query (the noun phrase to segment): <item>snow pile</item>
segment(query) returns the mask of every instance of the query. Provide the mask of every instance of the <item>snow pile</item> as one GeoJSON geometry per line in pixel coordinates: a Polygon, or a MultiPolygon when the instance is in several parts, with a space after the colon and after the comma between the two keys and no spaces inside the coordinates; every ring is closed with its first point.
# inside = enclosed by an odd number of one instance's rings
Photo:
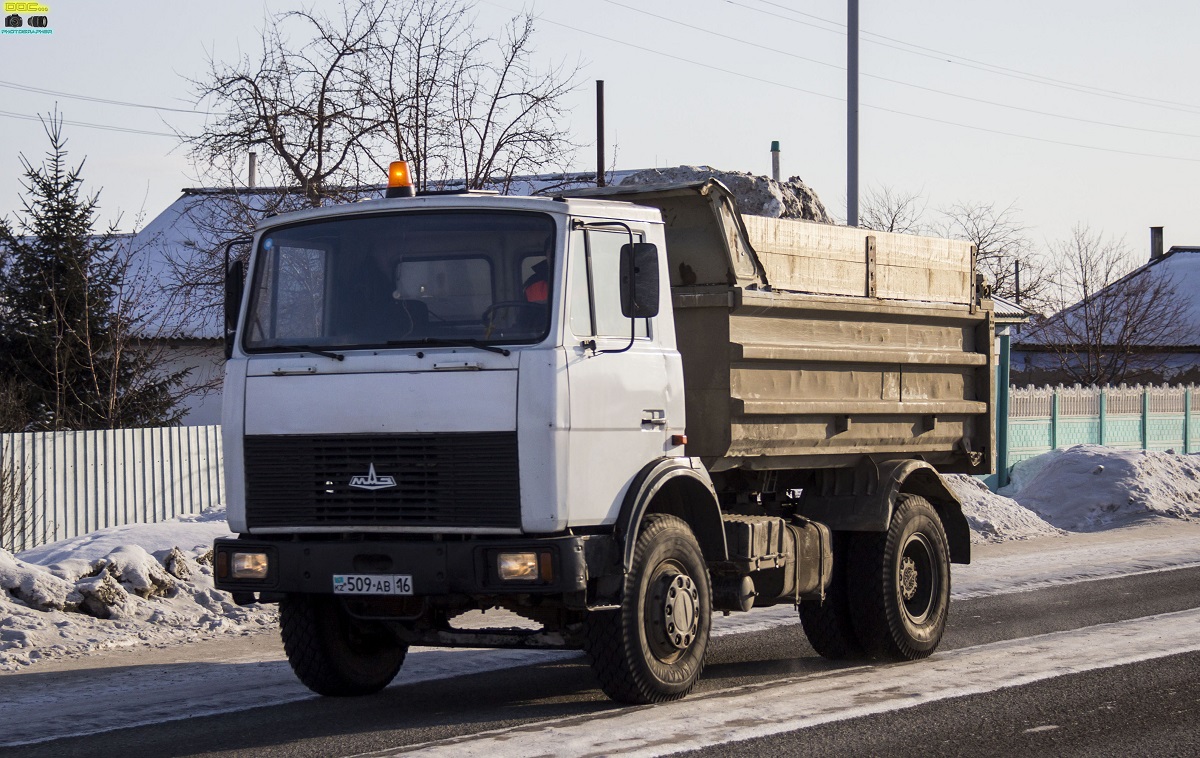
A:
{"type": "Polygon", "coordinates": [[[1014,500],[991,492],[980,480],[966,474],[943,475],[943,478],[960,500],[971,530],[971,543],[990,543],[1050,536],[1060,536],[1066,533],[1048,523],[1035,513],[1014,500]]]}
{"type": "Polygon", "coordinates": [[[0,671],[16,669],[42,658],[78,655],[104,648],[137,644],[165,644],[228,633],[248,633],[275,625],[275,606],[236,607],[228,594],[213,588],[211,540],[227,533],[223,511],[176,522],[117,527],[27,551],[17,556],[0,549],[0,671]]]}
{"type": "Polygon", "coordinates": [[[197,515],[183,516],[173,520],[151,524],[134,524],[107,528],[23,551],[17,556],[23,561],[45,565],[76,559],[88,562],[94,561],[125,545],[137,544],[150,553],[178,546],[185,550],[202,546],[206,549],[211,546],[214,539],[229,535],[225,511],[220,508],[197,515]]]}
{"type": "Polygon", "coordinates": [[[630,175],[621,182],[621,186],[691,182],[715,178],[728,187],[736,198],[739,211],[744,214],[780,218],[804,219],[825,223],[834,223],[816,193],[798,177],[792,177],[784,182],[777,182],[770,178],[749,173],[720,171],[707,166],[681,166],[669,168],[644,170],[630,175]]]}
{"type": "Polygon", "coordinates": [[[1120,450],[1092,445],[1079,445],[1045,454],[1015,467],[1013,484],[1001,491],[1055,526],[1072,531],[1095,531],[1149,518],[1166,517],[1189,520],[1200,517],[1200,457],[1166,452],[1120,450]]]}

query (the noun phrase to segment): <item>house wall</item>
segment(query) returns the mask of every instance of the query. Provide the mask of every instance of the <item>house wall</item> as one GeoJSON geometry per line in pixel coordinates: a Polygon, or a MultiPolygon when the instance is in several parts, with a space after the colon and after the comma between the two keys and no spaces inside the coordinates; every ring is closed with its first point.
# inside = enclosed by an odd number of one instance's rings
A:
{"type": "MultiPolygon", "coordinates": [[[[1020,345],[1014,345],[1011,354],[1011,380],[1014,385],[1043,385],[1074,384],[1075,380],[1060,368],[1057,356],[1047,352],[1023,350],[1020,345]]],[[[1133,372],[1125,379],[1127,384],[1200,384],[1200,351],[1192,352],[1173,352],[1166,357],[1166,362],[1162,370],[1153,371],[1133,372]]]]}
{"type": "Polygon", "coordinates": [[[164,372],[172,372],[187,369],[191,371],[185,382],[186,394],[181,403],[186,410],[186,414],[179,423],[183,426],[200,426],[215,425],[221,422],[222,393],[221,388],[224,372],[224,362],[223,346],[215,340],[171,341],[159,346],[161,358],[159,362],[164,372]]]}

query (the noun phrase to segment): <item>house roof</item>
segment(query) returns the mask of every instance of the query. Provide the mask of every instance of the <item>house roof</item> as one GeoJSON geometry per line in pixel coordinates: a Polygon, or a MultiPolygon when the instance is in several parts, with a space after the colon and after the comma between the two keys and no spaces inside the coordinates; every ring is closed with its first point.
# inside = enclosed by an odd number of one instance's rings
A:
{"type": "Polygon", "coordinates": [[[995,321],[999,324],[1020,324],[1025,323],[1035,314],[1019,305],[1013,301],[998,295],[992,295],[995,321]]]}
{"type": "MultiPolygon", "coordinates": [[[[1152,259],[1102,290],[1097,295],[1118,289],[1137,277],[1157,275],[1164,277],[1173,284],[1175,294],[1180,298],[1181,329],[1182,333],[1177,343],[1173,339],[1171,349],[1200,348],[1200,274],[1200,246],[1173,246],[1159,257],[1152,259]]],[[[1017,342],[1034,349],[1040,346],[1037,329],[1018,337],[1017,342]]],[[[1069,318],[1077,303],[1051,316],[1047,320],[1069,318]]]]}

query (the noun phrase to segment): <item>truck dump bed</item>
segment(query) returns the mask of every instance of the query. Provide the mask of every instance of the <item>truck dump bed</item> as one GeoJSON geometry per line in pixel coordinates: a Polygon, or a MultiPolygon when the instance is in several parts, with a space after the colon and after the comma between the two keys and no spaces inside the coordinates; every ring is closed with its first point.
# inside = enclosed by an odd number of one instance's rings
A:
{"type": "Polygon", "coordinates": [[[664,216],[678,342],[685,372],[688,454],[702,457],[710,470],[823,468],[855,465],[864,458],[922,458],[945,472],[989,473],[993,456],[993,328],[991,302],[978,291],[974,247],[965,242],[887,233],[796,220],[741,216],[729,191],[716,180],[692,184],[605,188],[577,193],[657,207],[664,216]]]}

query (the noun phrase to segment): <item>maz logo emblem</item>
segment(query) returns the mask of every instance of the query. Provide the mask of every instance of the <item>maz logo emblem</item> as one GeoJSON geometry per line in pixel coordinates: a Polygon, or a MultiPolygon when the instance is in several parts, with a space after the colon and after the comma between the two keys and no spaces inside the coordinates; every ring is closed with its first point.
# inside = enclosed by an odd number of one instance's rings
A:
{"type": "Polygon", "coordinates": [[[378,490],[397,486],[393,476],[378,476],[372,462],[369,467],[369,471],[366,476],[358,475],[352,477],[349,483],[350,487],[368,490],[378,490]]]}

